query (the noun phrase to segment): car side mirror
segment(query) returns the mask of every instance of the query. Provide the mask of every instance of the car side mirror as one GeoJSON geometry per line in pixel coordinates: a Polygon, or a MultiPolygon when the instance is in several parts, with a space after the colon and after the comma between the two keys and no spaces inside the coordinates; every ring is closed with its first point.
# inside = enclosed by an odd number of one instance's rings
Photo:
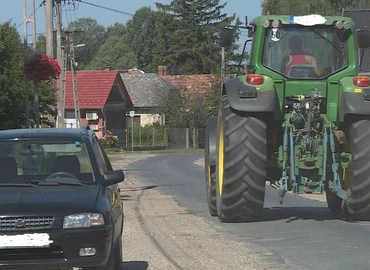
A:
{"type": "Polygon", "coordinates": [[[107,187],[108,186],[112,185],[117,184],[124,181],[125,177],[125,176],[122,170],[116,170],[112,171],[109,171],[104,174],[104,183],[107,187]]]}

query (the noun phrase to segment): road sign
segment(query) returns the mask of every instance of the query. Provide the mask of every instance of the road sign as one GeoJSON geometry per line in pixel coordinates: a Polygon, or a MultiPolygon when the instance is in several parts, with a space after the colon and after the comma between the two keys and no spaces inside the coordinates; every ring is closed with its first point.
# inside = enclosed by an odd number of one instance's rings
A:
{"type": "Polygon", "coordinates": [[[134,117],[135,115],[135,111],[130,111],[129,115],[130,117],[134,117]]]}

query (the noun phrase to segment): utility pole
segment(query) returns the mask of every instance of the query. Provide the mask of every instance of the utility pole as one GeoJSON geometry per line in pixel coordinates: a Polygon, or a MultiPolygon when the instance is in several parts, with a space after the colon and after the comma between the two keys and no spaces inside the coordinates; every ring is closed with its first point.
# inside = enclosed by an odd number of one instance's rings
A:
{"type": "Polygon", "coordinates": [[[74,100],[74,107],[76,123],[76,128],[80,128],[81,126],[81,121],[79,104],[78,91],[76,73],[75,51],[75,46],[74,44],[72,35],[74,31],[69,30],[65,30],[64,33],[66,38],[66,42],[69,47],[69,53],[71,72],[72,88],[74,100]]]}
{"type": "Polygon", "coordinates": [[[53,45],[53,39],[54,41],[53,34],[54,36],[53,29],[53,0],[44,0],[45,4],[45,8],[46,26],[46,54],[51,57],[54,58],[53,45]]]}
{"type": "MultiPolygon", "coordinates": [[[[64,118],[65,111],[64,104],[64,97],[63,78],[65,78],[65,71],[62,67],[60,77],[58,81],[57,88],[57,128],[61,128],[65,127],[64,118]]],[[[56,17],[57,47],[57,59],[60,64],[65,65],[63,64],[62,64],[64,60],[62,50],[62,26],[61,1],[63,0],[55,0],[56,13],[56,17]]]]}
{"type": "MultiPolygon", "coordinates": [[[[36,28],[35,7],[35,0],[31,0],[31,13],[28,17],[27,7],[29,6],[27,0],[23,0],[23,8],[24,42],[24,61],[27,61],[29,56],[29,51],[36,52],[36,28]],[[31,48],[28,44],[28,37],[27,26],[28,22],[32,24],[32,45],[31,48]]],[[[30,128],[30,111],[34,111],[34,127],[39,128],[40,119],[39,110],[39,105],[38,86],[36,81],[33,82],[34,90],[34,101],[33,105],[29,105],[29,81],[30,81],[26,75],[24,75],[25,89],[25,106],[26,128],[30,128]]]]}

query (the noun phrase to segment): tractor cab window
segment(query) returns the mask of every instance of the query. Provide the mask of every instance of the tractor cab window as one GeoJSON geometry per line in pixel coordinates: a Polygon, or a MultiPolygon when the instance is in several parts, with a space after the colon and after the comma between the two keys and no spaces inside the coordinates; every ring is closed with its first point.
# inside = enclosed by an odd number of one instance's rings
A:
{"type": "Polygon", "coordinates": [[[272,28],[266,29],[266,33],[264,46],[263,63],[264,66],[289,78],[296,79],[313,79],[322,78],[339,71],[348,66],[346,44],[346,40],[337,29],[331,26],[317,27],[286,26],[283,28],[272,28]]]}

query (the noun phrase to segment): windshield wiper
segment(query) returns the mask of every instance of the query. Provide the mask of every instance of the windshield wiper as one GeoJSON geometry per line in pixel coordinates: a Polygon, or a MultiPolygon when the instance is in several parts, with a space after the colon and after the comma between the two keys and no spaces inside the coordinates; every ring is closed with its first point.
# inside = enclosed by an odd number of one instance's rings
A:
{"type": "Polygon", "coordinates": [[[31,183],[21,182],[22,183],[17,182],[19,183],[0,183],[0,187],[34,187],[35,185],[31,183]]]}
{"type": "Polygon", "coordinates": [[[31,180],[29,181],[21,182],[21,184],[27,184],[41,186],[59,186],[63,185],[68,186],[85,186],[83,183],[79,182],[74,183],[72,182],[68,182],[50,181],[45,181],[35,180],[31,180]]]}

